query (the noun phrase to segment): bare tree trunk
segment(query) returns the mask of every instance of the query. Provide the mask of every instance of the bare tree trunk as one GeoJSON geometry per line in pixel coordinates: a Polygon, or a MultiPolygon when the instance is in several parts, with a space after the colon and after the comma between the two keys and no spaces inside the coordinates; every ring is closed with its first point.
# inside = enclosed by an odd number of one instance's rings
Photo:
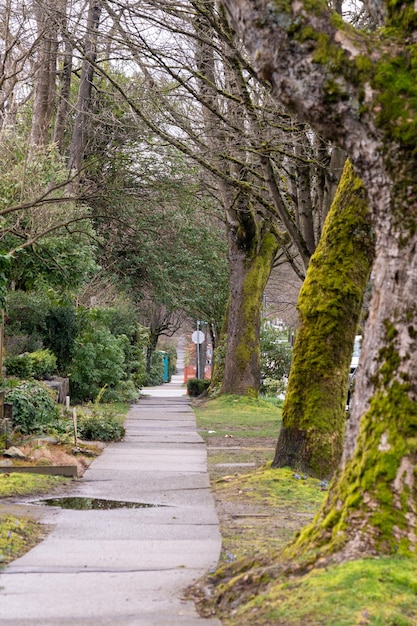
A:
{"type": "Polygon", "coordinates": [[[322,478],[328,478],[338,466],[342,454],[346,417],[346,404],[349,366],[353,344],[360,316],[363,297],[372,264],[374,250],[371,232],[371,221],[366,193],[360,180],[354,174],[351,166],[348,162],[318,247],[312,258],[298,301],[300,325],[297,335],[286,398],[283,409],[283,423],[278,440],[273,467],[289,467],[322,478]]]}
{"type": "Polygon", "coordinates": [[[36,19],[39,43],[38,48],[37,68],[35,76],[35,88],[31,134],[30,140],[32,145],[45,145],[48,141],[51,121],[53,114],[56,95],[57,54],[58,48],[56,14],[54,10],[34,0],[31,6],[36,19]]]}
{"type": "Polygon", "coordinates": [[[335,146],[331,149],[329,164],[325,171],[326,173],[323,186],[323,196],[321,204],[321,217],[320,222],[323,224],[332,204],[343,170],[346,159],[346,155],[345,151],[335,146]]]}
{"type": "Polygon", "coordinates": [[[297,222],[298,227],[306,245],[310,258],[316,248],[316,242],[313,218],[314,212],[313,212],[311,192],[312,187],[311,174],[311,166],[306,157],[308,153],[307,148],[308,141],[306,136],[307,128],[304,128],[303,132],[297,137],[295,148],[296,155],[298,158],[298,163],[296,160],[296,179],[295,184],[296,188],[297,222]],[[307,162],[303,163],[305,157],[307,162]]]}
{"type": "Polygon", "coordinates": [[[86,29],[84,48],[84,59],[82,65],[80,84],[78,93],[77,108],[77,113],[71,143],[68,167],[70,172],[80,172],[87,142],[88,136],[88,129],[89,115],[91,108],[91,101],[94,72],[94,64],[97,54],[97,32],[101,11],[102,0],[90,0],[86,29]]]}
{"type": "Polygon", "coordinates": [[[67,0],[62,0],[60,20],[60,27],[64,44],[64,49],[62,59],[62,63],[59,74],[60,85],[57,111],[56,115],[53,140],[62,155],[64,147],[65,132],[68,121],[69,102],[70,96],[71,80],[73,60],[73,46],[68,35],[67,30],[66,8],[67,0]]]}
{"type": "MultiPolygon", "coordinates": [[[[260,353],[259,340],[263,292],[270,274],[278,247],[277,239],[267,228],[261,217],[255,215],[248,195],[237,191],[223,179],[220,183],[221,194],[226,216],[230,275],[229,297],[227,319],[227,345],[224,369],[220,392],[241,395],[258,395],[260,384],[260,353]]],[[[214,53],[210,42],[210,27],[204,19],[196,19],[194,23],[198,37],[196,45],[196,63],[201,77],[200,82],[201,95],[207,106],[203,106],[203,112],[206,136],[212,144],[213,152],[228,153],[236,158],[236,164],[219,157],[216,165],[227,177],[240,179],[246,175],[238,162],[245,158],[244,151],[236,138],[231,138],[229,145],[225,144],[227,130],[216,113],[218,107],[214,53]]],[[[228,104],[228,117],[238,129],[242,125],[242,138],[244,137],[243,126],[245,121],[237,103],[241,95],[239,90],[238,77],[226,66],[224,80],[228,90],[237,100],[228,104]]]]}

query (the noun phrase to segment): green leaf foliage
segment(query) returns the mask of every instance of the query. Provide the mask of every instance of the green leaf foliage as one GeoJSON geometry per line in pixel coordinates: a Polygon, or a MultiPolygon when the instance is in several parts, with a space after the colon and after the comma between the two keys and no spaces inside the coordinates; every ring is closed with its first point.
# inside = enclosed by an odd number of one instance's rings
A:
{"type": "Polygon", "coordinates": [[[13,424],[14,428],[18,428],[22,434],[35,433],[41,433],[46,432],[49,426],[54,423],[59,416],[58,410],[54,402],[48,389],[39,382],[31,381],[26,381],[11,389],[6,389],[5,397],[5,401],[13,405],[13,424]]]}
{"type": "Polygon", "coordinates": [[[48,349],[43,349],[28,354],[29,358],[31,362],[32,370],[33,377],[38,380],[47,379],[55,373],[57,366],[57,360],[54,354],[48,349]]]}
{"type": "Polygon", "coordinates": [[[49,308],[45,318],[45,331],[43,335],[44,344],[55,354],[57,361],[57,367],[62,374],[65,374],[74,354],[76,338],[78,331],[78,326],[75,309],[72,305],[65,305],[61,306],[56,306],[49,308]]]}
{"type": "Polygon", "coordinates": [[[12,355],[5,358],[4,363],[6,371],[6,376],[13,376],[24,379],[27,378],[31,378],[33,374],[32,363],[28,353],[25,353],[14,356],[12,355]]]}
{"type": "Polygon", "coordinates": [[[192,378],[187,381],[187,392],[190,397],[197,397],[201,395],[205,391],[209,388],[210,384],[209,380],[198,379],[196,378],[192,378]]]}
{"type": "Polygon", "coordinates": [[[77,427],[78,434],[81,439],[88,441],[119,441],[124,438],[125,429],[120,419],[114,416],[96,415],[90,416],[83,416],[78,420],[77,427]]]}
{"type": "Polygon", "coordinates": [[[91,400],[97,396],[101,388],[105,386],[114,387],[124,376],[124,339],[115,337],[106,327],[101,326],[83,330],[78,336],[73,359],[70,369],[70,376],[71,396],[78,401],[91,400]]]}
{"type": "Polygon", "coordinates": [[[20,290],[9,291],[7,296],[5,326],[6,346],[8,352],[16,353],[33,351],[41,346],[42,340],[47,328],[46,321],[48,310],[51,305],[50,293],[43,291],[33,291],[27,292],[20,290]],[[14,341],[9,342],[8,337],[13,337],[14,341]],[[17,336],[21,338],[21,342],[16,340],[17,336]],[[12,346],[16,343],[16,351],[12,346]]]}
{"type": "Polygon", "coordinates": [[[292,357],[292,347],[288,341],[283,338],[283,333],[277,330],[270,325],[264,324],[261,329],[260,350],[261,348],[261,376],[262,380],[270,379],[278,381],[285,377],[289,376],[292,357]]]}

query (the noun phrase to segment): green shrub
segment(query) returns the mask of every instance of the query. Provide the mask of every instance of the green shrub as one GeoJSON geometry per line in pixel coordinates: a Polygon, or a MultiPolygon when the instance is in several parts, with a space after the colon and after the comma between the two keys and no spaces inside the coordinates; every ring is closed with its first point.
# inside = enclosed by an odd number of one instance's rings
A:
{"type": "Polygon", "coordinates": [[[284,378],[288,378],[292,359],[292,346],[283,337],[283,333],[268,325],[264,325],[261,329],[260,347],[261,351],[260,365],[261,367],[261,377],[262,381],[271,380],[280,381],[284,378]]]}
{"type": "Polygon", "coordinates": [[[205,391],[209,388],[210,384],[209,380],[198,379],[196,378],[192,378],[187,381],[187,392],[190,397],[197,397],[201,395],[205,391]]]}
{"type": "Polygon", "coordinates": [[[57,360],[55,355],[48,349],[40,350],[28,354],[30,360],[32,365],[32,372],[34,378],[40,380],[48,378],[56,371],[57,365],[57,360]]]}
{"type": "Polygon", "coordinates": [[[57,366],[61,374],[65,375],[74,354],[75,348],[75,344],[78,331],[78,324],[74,307],[70,305],[51,307],[48,311],[45,321],[46,329],[43,338],[45,346],[51,350],[55,355],[57,360],[57,366]]]}
{"type": "Polygon", "coordinates": [[[38,382],[34,381],[28,381],[18,385],[12,389],[7,389],[5,395],[5,402],[12,403],[13,407],[13,426],[18,428],[23,434],[32,433],[42,433],[47,432],[48,426],[53,424],[59,418],[59,412],[51,396],[50,392],[45,386],[38,382]]]}
{"type": "Polygon", "coordinates": [[[5,367],[7,376],[15,376],[22,379],[31,378],[33,374],[32,361],[28,353],[15,356],[6,356],[4,363],[5,367]]]}
{"type": "Polygon", "coordinates": [[[49,350],[45,349],[13,356],[7,356],[5,360],[6,376],[15,376],[21,379],[35,378],[39,380],[50,377],[56,370],[57,363],[55,355],[49,350]]]}
{"type": "Polygon", "coordinates": [[[112,389],[106,388],[103,394],[102,399],[103,402],[110,403],[118,402],[129,403],[136,401],[138,399],[140,392],[138,388],[134,384],[133,380],[127,380],[121,381],[112,389]]]}
{"type": "Polygon", "coordinates": [[[288,379],[284,378],[278,380],[267,378],[262,381],[262,391],[264,395],[271,396],[284,396],[286,392],[287,385],[288,379]]]}
{"type": "Polygon", "coordinates": [[[88,441],[120,441],[125,436],[125,429],[120,419],[111,415],[107,416],[101,415],[82,415],[77,422],[77,429],[79,438],[88,441]]]}
{"type": "Polygon", "coordinates": [[[151,361],[151,368],[150,373],[145,373],[143,380],[143,386],[156,386],[164,384],[164,368],[163,357],[160,352],[157,351],[152,354],[151,361]]]}
{"type": "Polygon", "coordinates": [[[45,330],[45,319],[50,302],[49,295],[41,291],[27,291],[17,290],[15,291],[9,291],[7,295],[6,312],[7,310],[5,332],[7,336],[20,335],[37,336],[45,330]]]}
{"type": "Polygon", "coordinates": [[[125,360],[124,351],[125,337],[115,337],[107,328],[98,326],[87,329],[80,333],[69,372],[70,376],[71,395],[77,402],[91,400],[97,396],[103,387],[113,388],[126,377],[124,368],[125,360]]]}

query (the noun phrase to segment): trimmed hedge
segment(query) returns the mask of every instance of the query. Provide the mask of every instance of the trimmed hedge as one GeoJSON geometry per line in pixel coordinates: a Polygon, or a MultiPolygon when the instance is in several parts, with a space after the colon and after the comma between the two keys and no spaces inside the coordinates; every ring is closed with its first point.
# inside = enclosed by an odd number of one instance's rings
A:
{"type": "Polygon", "coordinates": [[[207,380],[192,378],[187,381],[187,392],[190,397],[198,397],[208,389],[210,385],[211,381],[207,380]]]}

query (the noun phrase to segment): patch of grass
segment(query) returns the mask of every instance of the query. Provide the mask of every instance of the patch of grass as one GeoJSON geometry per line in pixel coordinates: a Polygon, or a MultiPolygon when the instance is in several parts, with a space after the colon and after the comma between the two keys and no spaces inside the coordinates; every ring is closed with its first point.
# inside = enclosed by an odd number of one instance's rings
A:
{"type": "Polygon", "coordinates": [[[228,489],[229,497],[233,498],[232,492],[249,494],[254,502],[261,502],[272,507],[274,511],[278,509],[294,509],[298,512],[315,512],[323,501],[323,483],[319,480],[311,477],[300,475],[287,468],[273,469],[268,465],[256,471],[243,475],[238,475],[227,480],[219,479],[216,489],[228,489]]]}
{"type": "Polygon", "coordinates": [[[101,403],[98,405],[101,412],[105,415],[118,416],[122,420],[125,418],[130,408],[130,404],[123,402],[114,402],[112,403],[101,403]]]}
{"type": "Polygon", "coordinates": [[[207,443],[214,436],[219,437],[228,435],[246,438],[277,438],[281,420],[281,409],[270,402],[262,399],[255,399],[244,396],[225,395],[202,403],[198,402],[192,405],[197,418],[198,430],[207,443]]]}
{"type": "Polygon", "coordinates": [[[17,518],[12,515],[0,515],[0,566],[5,565],[23,554],[36,544],[45,533],[45,527],[39,523],[24,517],[17,518]]]}
{"type": "Polygon", "coordinates": [[[68,483],[71,479],[58,476],[50,476],[38,474],[31,474],[8,473],[0,475],[0,498],[12,497],[17,496],[34,495],[44,493],[68,483]]]}
{"type": "MultiPolygon", "coordinates": [[[[0,514],[0,566],[8,563],[22,555],[39,542],[45,533],[45,526],[25,516],[17,516],[7,513],[7,505],[2,507],[6,510],[0,514]]],[[[9,497],[43,494],[67,484],[72,479],[56,476],[12,473],[8,474],[0,474],[0,500],[9,497]]]]}
{"type": "Polygon", "coordinates": [[[324,497],[323,486],[318,479],[302,477],[287,468],[273,469],[268,465],[251,472],[218,478],[212,487],[221,521],[222,543],[223,549],[221,563],[231,561],[231,554],[236,560],[253,555],[267,556],[280,550],[306,523],[312,519],[319,508],[324,497]]]}
{"type": "Polygon", "coordinates": [[[330,566],[323,569],[316,569],[301,577],[294,576],[271,584],[265,593],[259,594],[224,623],[230,626],[235,625],[279,626],[411,626],[417,623],[417,560],[398,557],[393,558],[363,559],[330,566]]]}
{"type": "Polygon", "coordinates": [[[209,472],[221,525],[222,549],[220,565],[252,555],[265,556],[280,549],[287,542],[314,516],[324,496],[320,481],[297,474],[287,469],[270,469],[281,421],[281,407],[269,400],[235,396],[222,396],[215,399],[193,403],[199,429],[207,444],[209,472]],[[245,467],[240,464],[253,463],[255,467],[245,467]]]}

